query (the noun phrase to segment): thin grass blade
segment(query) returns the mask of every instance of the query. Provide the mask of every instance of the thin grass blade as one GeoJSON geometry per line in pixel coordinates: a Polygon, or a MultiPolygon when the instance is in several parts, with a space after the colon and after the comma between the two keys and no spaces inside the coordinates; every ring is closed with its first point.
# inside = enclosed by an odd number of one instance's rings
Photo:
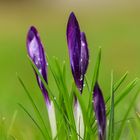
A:
{"type": "Polygon", "coordinates": [[[29,99],[29,100],[32,105],[37,116],[37,117],[42,124],[45,129],[47,137],[50,138],[50,136],[47,128],[41,114],[36,105],[30,94],[25,85],[19,76],[17,76],[20,83],[25,91],[26,94],[29,99]]]}
{"type": "Polygon", "coordinates": [[[135,87],[138,81],[138,78],[134,79],[131,83],[130,82],[127,86],[122,92],[118,98],[115,102],[115,105],[117,105],[123,98],[127,96],[130,91],[135,87]]]}
{"type": "Polygon", "coordinates": [[[111,100],[110,104],[111,104],[110,114],[109,123],[108,136],[108,140],[114,140],[114,98],[113,85],[113,72],[111,72],[111,100]]]}
{"type": "MultiPolygon", "coordinates": [[[[116,96],[117,100],[116,98],[114,105],[115,108],[118,104],[119,103],[125,98],[128,94],[136,85],[138,81],[138,78],[135,79],[131,82],[118,94],[120,94],[117,98],[116,96]]],[[[109,107],[110,109],[110,106],[108,106],[107,109],[107,117],[110,111],[109,107]]]]}
{"type": "Polygon", "coordinates": [[[37,127],[41,133],[45,140],[48,140],[48,136],[47,138],[42,129],[32,116],[26,109],[24,106],[19,103],[18,105],[19,105],[23,110],[30,118],[37,127]]]}
{"type": "MultiPolygon", "coordinates": [[[[128,72],[126,72],[113,86],[113,92],[115,93],[117,90],[125,80],[128,75],[128,72]]],[[[106,99],[106,102],[107,104],[110,99],[110,97],[109,95],[106,99]]]]}
{"type": "Polygon", "coordinates": [[[131,123],[130,120],[128,124],[129,126],[130,132],[132,139],[133,140],[138,140],[135,133],[131,123]]]}
{"type": "Polygon", "coordinates": [[[129,106],[126,112],[120,127],[118,133],[116,137],[118,138],[116,139],[120,139],[121,135],[125,125],[125,121],[126,121],[129,114],[135,102],[135,101],[139,94],[140,90],[140,88],[136,93],[132,100],[131,101],[129,106]]]}

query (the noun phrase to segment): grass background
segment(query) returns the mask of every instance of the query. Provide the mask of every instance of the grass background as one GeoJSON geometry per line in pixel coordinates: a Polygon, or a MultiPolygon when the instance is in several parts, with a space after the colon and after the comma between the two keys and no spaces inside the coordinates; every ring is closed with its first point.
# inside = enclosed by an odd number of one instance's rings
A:
{"type": "MultiPolygon", "coordinates": [[[[40,134],[30,120],[21,109],[17,105],[18,102],[22,103],[32,112],[33,112],[21,86],[17,80],[16,73],[18,73],[22,78],[31,92],[41,109],[43,99],[38,95],[41,93],[37,85],[36,80],[31,67],[28,62],[26,48],[26,35],[29,27],[32,25],[36,26],[39,32],[47,53],[50,57],[57,56],[61,61],[66,59],[68,84],[72,81],[70,72],[66,38],[66,26],[69,15],[71,11],[74,11],[80,24],[81,30],[87,33],[86,34],[90,51],[90,63],[87,76],[88,74],[89,80],[93,70],[94,70],[93,65],[97,50],[97,47],[102,46],[102,57],[100,73],[100,81],[103,92],[105,96],[109,94],[110,90],[110,73],[113,68],[115,75],[115,79],[119,78],[124,73],[128,70],[129,72],[128,82],[136,77],[140,77],[140,52],[140,2],[137,0],[120,0],[116,1],[106,0],[97,1],[93,0],[69,0],[65,1],[61,0],[57,1],[53,0],[49,1],[50,0],[0,0],[0,75],[0,113],[1,119],[5,118],[6,127],[9,123],[15,110],[18,110],[16,121],[11,132],[19,139],[36,139],[40,138],[40,134]]],[[[116,109],[115,120],[117,121],[122,119],[122,116],[128,105],[131,100],[132,92],[116,109]]],[[[139,110],[139,104],[138,99],[134,109],[139,110]]],[[[53,78],[49,75],[49,82],[53,78]]],[[[51,86],[54,87],[53,82],[50,82],[51,86]]]]}

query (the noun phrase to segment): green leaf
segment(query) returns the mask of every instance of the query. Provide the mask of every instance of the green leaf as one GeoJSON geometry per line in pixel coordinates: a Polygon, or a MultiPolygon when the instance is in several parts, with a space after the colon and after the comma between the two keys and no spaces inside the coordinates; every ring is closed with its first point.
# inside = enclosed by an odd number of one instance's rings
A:
{"type": "Polygon", "coordinates": [[[127,85],[127,87],[121,92],[119,97],[118,98],[115,102],[115,106],[126,96],[127,96],[130,91],[135,87],[138,81],[138,78],[135,79],[127,85]]]}
{"type": "MultiPolygon", "coordinates": [[[[96,82],[97,81],[98,81],[99,70],[100,66],[101,56],[101,48],[99,48],[95,64],[93,72],[92,83],[91,84],[91,88],[89,89],[89,85],[88,88],[90,91],[89,93],[89,97],[88,106],[87,113],[85,114],[88,114],[88,118],[87,116],[88,120],[88,125],[91,121],[91,127],[93,123],[93,121],[95,121],[95,116],[93,120],[93,116],[92,118],[93,111],[93,100],[92,102],[93,98],[92,99],[93,95],[93,92],[94,86],[96,82]]],[[[88,133],[90,132],[88,132],[86,130],[86,134],[87,140],[90,136],[88,135],[92,135],[88,133]]],[[[87,79],[85,79],[87,86],[88,84],[87,79]]]]}
{"type": "Polygon", "coordinates": [[[114,140],[114,98],[113,85],[113,72],[111,72],[111,100],[110,105],[111,103],[110,115],[109,122],[108,135],[108,140],[114,140]]]}
{"type": "Polygon", "coordinates": [[[100,65],[101,57],[101,48],[99,48],[99,49],[96,61],[95,66],[93,72],[93,77],[92,79],[91,90],[89,91],[93,92],[94,86],[98,78],[100,65]]]}
{"type": "Polygon", "coordinates": [[[117,135],[117,139],[120,139],[121,135],[125,125],[125,120],[127,120],[127,118],[131,110],[132,109],[136,99],[137,99],[137,98],[139,94],[138,94],[140,90],[138,90],[135,95],[131,101],[129,106],[126,112],[120,127],[117,135]]]}
{"type": "MultiPolygon", "coordinates": [[[[138,78],[135,79],[131,82],[118,94],[120,96],[116,97],[117,99],[115,101],[114,106],[115,108],[118,104],[119,103],[125,98],[128,94],[136,85],[138,81],[138,78]]],[[[109,107],[107,107],[107,113],[106,113],[107,115],[107,117],[110,111],[109,107]]]]}
{"type": "MultiPolygon", "coordinates": [[[[19,103],[19,105],[23,110],[30,118],[32,120],[39,130],[44,138],[44,139],[48,140],[48,136],[47,138],[42,129],[32,116],[26,109],[27,108],[23,108],[25,107],[19,103]]],[[[49,137],[49,139],[50,139],[50,138],[49,137]]]]}
{"type": "MultiPolygon", "coordinates": [[[[113,92],[115,93],[117,90],[125,80],[128,74],[128,72],[126,72],[113,86],[113,92]]],[[[106,105],[110,99],[110,96],[108,96],[106,100],[105,99],[106,105]]]]}
{"type": "MultiPolygon", "coordinates": [[[[73,129],[73,130],[77,130],[76,129],[75,121],[73,111],[73,106],[70,101],[70,97],[68,91],[65,81],[64,77],[63,76],[63,72],[61,70],[60,66],[58,62],[58,59],[55,59],[55,64],[57,65],[55,65],[58,72],[58,74],[60,77],[59,81],[60,81],[59,85],[57,85],[61,88],[60,92],[62,92],[62,96],[64,97],[64,102],[67,113],[69,117],[70,123],[73,129]]],[[[73,134],[76,139],[75,133],[76,135],[76,133],[75,131],[74,134],[73,134]]]]}
{"type": "Polygon", "coordinates": [[[113,92],[115,92],[125,80],[128,75],[128,70],[118,81],[114,84],[113,88],[113,92]]]}
{"type": "Polygon", "coordinates": [[[43,119],[41,114],[36,105],[29,92],[23,82],[19,76],[17,76],[20,83],[25,91],[26,94],[29,100],[32,105],[32,107],[33,107],[38,119],[45,129],[45,133],[46,131],[47,138],[51,138],[49,134],[48,130],[43,119]]]}
{"type": "MultiPolygon", "coordinates": [[[[96,61],[95,66],[93,71],[93,75],[91,87],[90,92],[88,104],[88,108],[87,112],[89,117],[90,117],[92,112],[93,112],[93,106],[92,99],[94,86],[96,82],[98,79],[100,65],[101,57],[101,49],[100,47],[98,52],[96,61]]],[[[86,82],[88,85],[87,79],[86,82]]]]}
{"type": "Polygon", "coordinates": [[[85,84],[87,87],[89,93],[90,93],[90,89],[88,80],[86,76],[85,77],[85,84]]]}
{"type": "Polygon", "coordinates": [[[10,123],[9,128],[7,132],[7,137],[11,136],[10,135],[10,132],[13,126],[16,119],[17,114],[17,110],[16,110],[13,115],[12,118],[11,122],[10,123]]]}
{"type": "Polygon", "coordinates": [[[132,125],[130,121],[129,120],[128,126],[129,124],[130,133],[132,137],[132,140],[137,140],[136,135],[133,128],[132,129],[132,125]]]}
{"type": "MultiPolygon", "coordinates": [[[[74,118],[72,105],[71,105],[69,101],[69,97],[67,89],[63,79],[62,73],[60,69],[60,67],[57,63],[58,63],[55,58],[55,63],[54,63],[52,64],[49,58],[47,56],[47,58],[49,65],[49,66],[57,84],[58,90],[59,88],[59,93],[64,97],[64,101],[66,109],[68,116],[68,118],[67,118],[66,114],[63,113],[62,107],[59,106],[55,97],[52,93],[51,88],[50,90],[49,86],[44,79],[38,70],[36,66],[32,61],[29,57],[29,59],[32,66],[40,78],[41,80],[48,92],[49,96],[54,103],[55,106],[59,111],[62,116],[66,118],[64,119],[68,119],[69,120],[66,122],[71,121],[68,123],[72,125],[74,129],[76,129],[75,122],[74,118]],[[52,68],[52,66],[53,64],[57,64],[58,65],[54,65],[56,66],[52,68]]],[[[77,135],[71,128],[72,132],[72,136],[71,137],[75,139],[77,139],[77,135]]]]}

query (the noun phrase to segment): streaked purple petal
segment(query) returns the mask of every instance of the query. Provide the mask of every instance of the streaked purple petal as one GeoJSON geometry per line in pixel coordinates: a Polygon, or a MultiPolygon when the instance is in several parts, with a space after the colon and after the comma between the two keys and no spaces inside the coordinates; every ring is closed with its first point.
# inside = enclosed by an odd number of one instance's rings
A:
{"type": "Polygon", "coordinates": [[[81,48],[80,33],[80,28],[77,20],[74,14],[75,13],[71,13],[68,21],[67,28],[67,39],[69,52],[70,60],[71,67],[73,76],[77,86],[78,86],[79,89],[80,87],[79,88],[80,85],[80,75],[81,77],[80,69],[80,65],[79,65],[81,54],[81,48]]]}
{"type": "Polygon", "coordinates": [[[93,97],[94,103],[94,109],[97,122],[98,126],[98,128],[99,140],[105,140],[106,136],[106,117],[105,104],[103,96],[100,88],[98,84],[99,83],[96,83],[94,89],[93,97]]]}
{"type": "MultiPolygon", "coordinates": [[[[31,26],[33,27],[30,27],[30,28],[27,35],[27,48],[29,57],[30,57],[38,69],[39,71],[42,75],[45,81],[48,82],[47,79],[47,65],[45,55],[44,49],[42,44],[38,33],[35,27],[31,26]]],[[[48,92],[47,91],[36,72],[35,72],[38,84],[44,96],[47,103],[51,102],[50,101],[48,96],[48,92]]]]}
{"type": "Polygon", "coordinates": [[[89,61],[89,57],[88,46],[86,39],[85,33],[83,32],[81,32],[81,57],[80,61],[81,73],[83,75],[86,73],[89,61]]]}
{"type": "Polygon", "coordinates": [[[77,20],[73,12],[72,12],[69,17],[68,23],[67,26],[67,38],[69,53],[71,67],[73,76],[76,84],[80,92],[82,93],[83,88],[84,76],[86,72],[88,65],[89,55],[88,50],[88,46],[86,40],[85,34],[80,32],[80,28],[77,20]]]}

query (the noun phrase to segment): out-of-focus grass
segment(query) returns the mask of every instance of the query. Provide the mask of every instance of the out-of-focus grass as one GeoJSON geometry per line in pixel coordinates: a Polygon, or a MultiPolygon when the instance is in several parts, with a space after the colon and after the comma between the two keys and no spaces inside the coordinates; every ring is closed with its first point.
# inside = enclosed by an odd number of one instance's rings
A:
{"type": "MultiPolygon", "coordinates": [[[[62,60],[66,59],[68,71],[70,74],[65,31],[66,33],[66,25],[68,16],[71,11],[74,11],[79,21],[82,30],[86,32],[88,42],[90,50],[90,65],[88,71],[88,78],[94,69],[92,64],[93,64],[95,56],[95,50],[98,46],[102,46],[102,57],[100,75],[100,80],[101,86],[105,95],[109,94],[110,73],[113,68],[116,75],[116,79],[126,71],[130,72],[128,80],[140,76],[140,70],[139,61],[140,57],[139,53],[140,49],[140,8],[140,4],[137,0],[131,1],[124,1],[123,3],[120,1],[114,3],[110,1],[100,3],[93,1],[89,1],[83,2],[79,1],[55,2],[41,1],[38,5],[38,1],[32,2],[12,2],[4,3],[0,1],[0,71],[1,75],[0,80],[0,115],[5,116],[7,123],[10,119],[15,110],[19,110],[17,115],[17,119],[14,125],[13,133],[18,136],[18,132],[22,135],[21,133],[27,133],[23,136],[25,140],[28,138],[34,139],[32,135],[39,133],[35,133],[36,129],[24,113],[19,108],[17,104],[19,102],[26,104],[30,110],[30,105],[16,77],[16,73],[20,74],[29,89],[37,100],[35,101],[40,101],[38,104],[41,106],[41,102],[39,96],[38,95],[40,92],[38,87],[32,70],[28,62],[26,51],[26,34],[30,25],[35,25],[38,29],[46,51],[49,56],[57,56],[62,60]]],[[[128,98],[129,100],[131,95],[117,108],[116,119],[122,119],[121,114],[123,113],[123,109],[127,108],[129,102],[125,103],[128,98]]],[[[48,78],[52,80],[52,77],[48,78]]]]}

